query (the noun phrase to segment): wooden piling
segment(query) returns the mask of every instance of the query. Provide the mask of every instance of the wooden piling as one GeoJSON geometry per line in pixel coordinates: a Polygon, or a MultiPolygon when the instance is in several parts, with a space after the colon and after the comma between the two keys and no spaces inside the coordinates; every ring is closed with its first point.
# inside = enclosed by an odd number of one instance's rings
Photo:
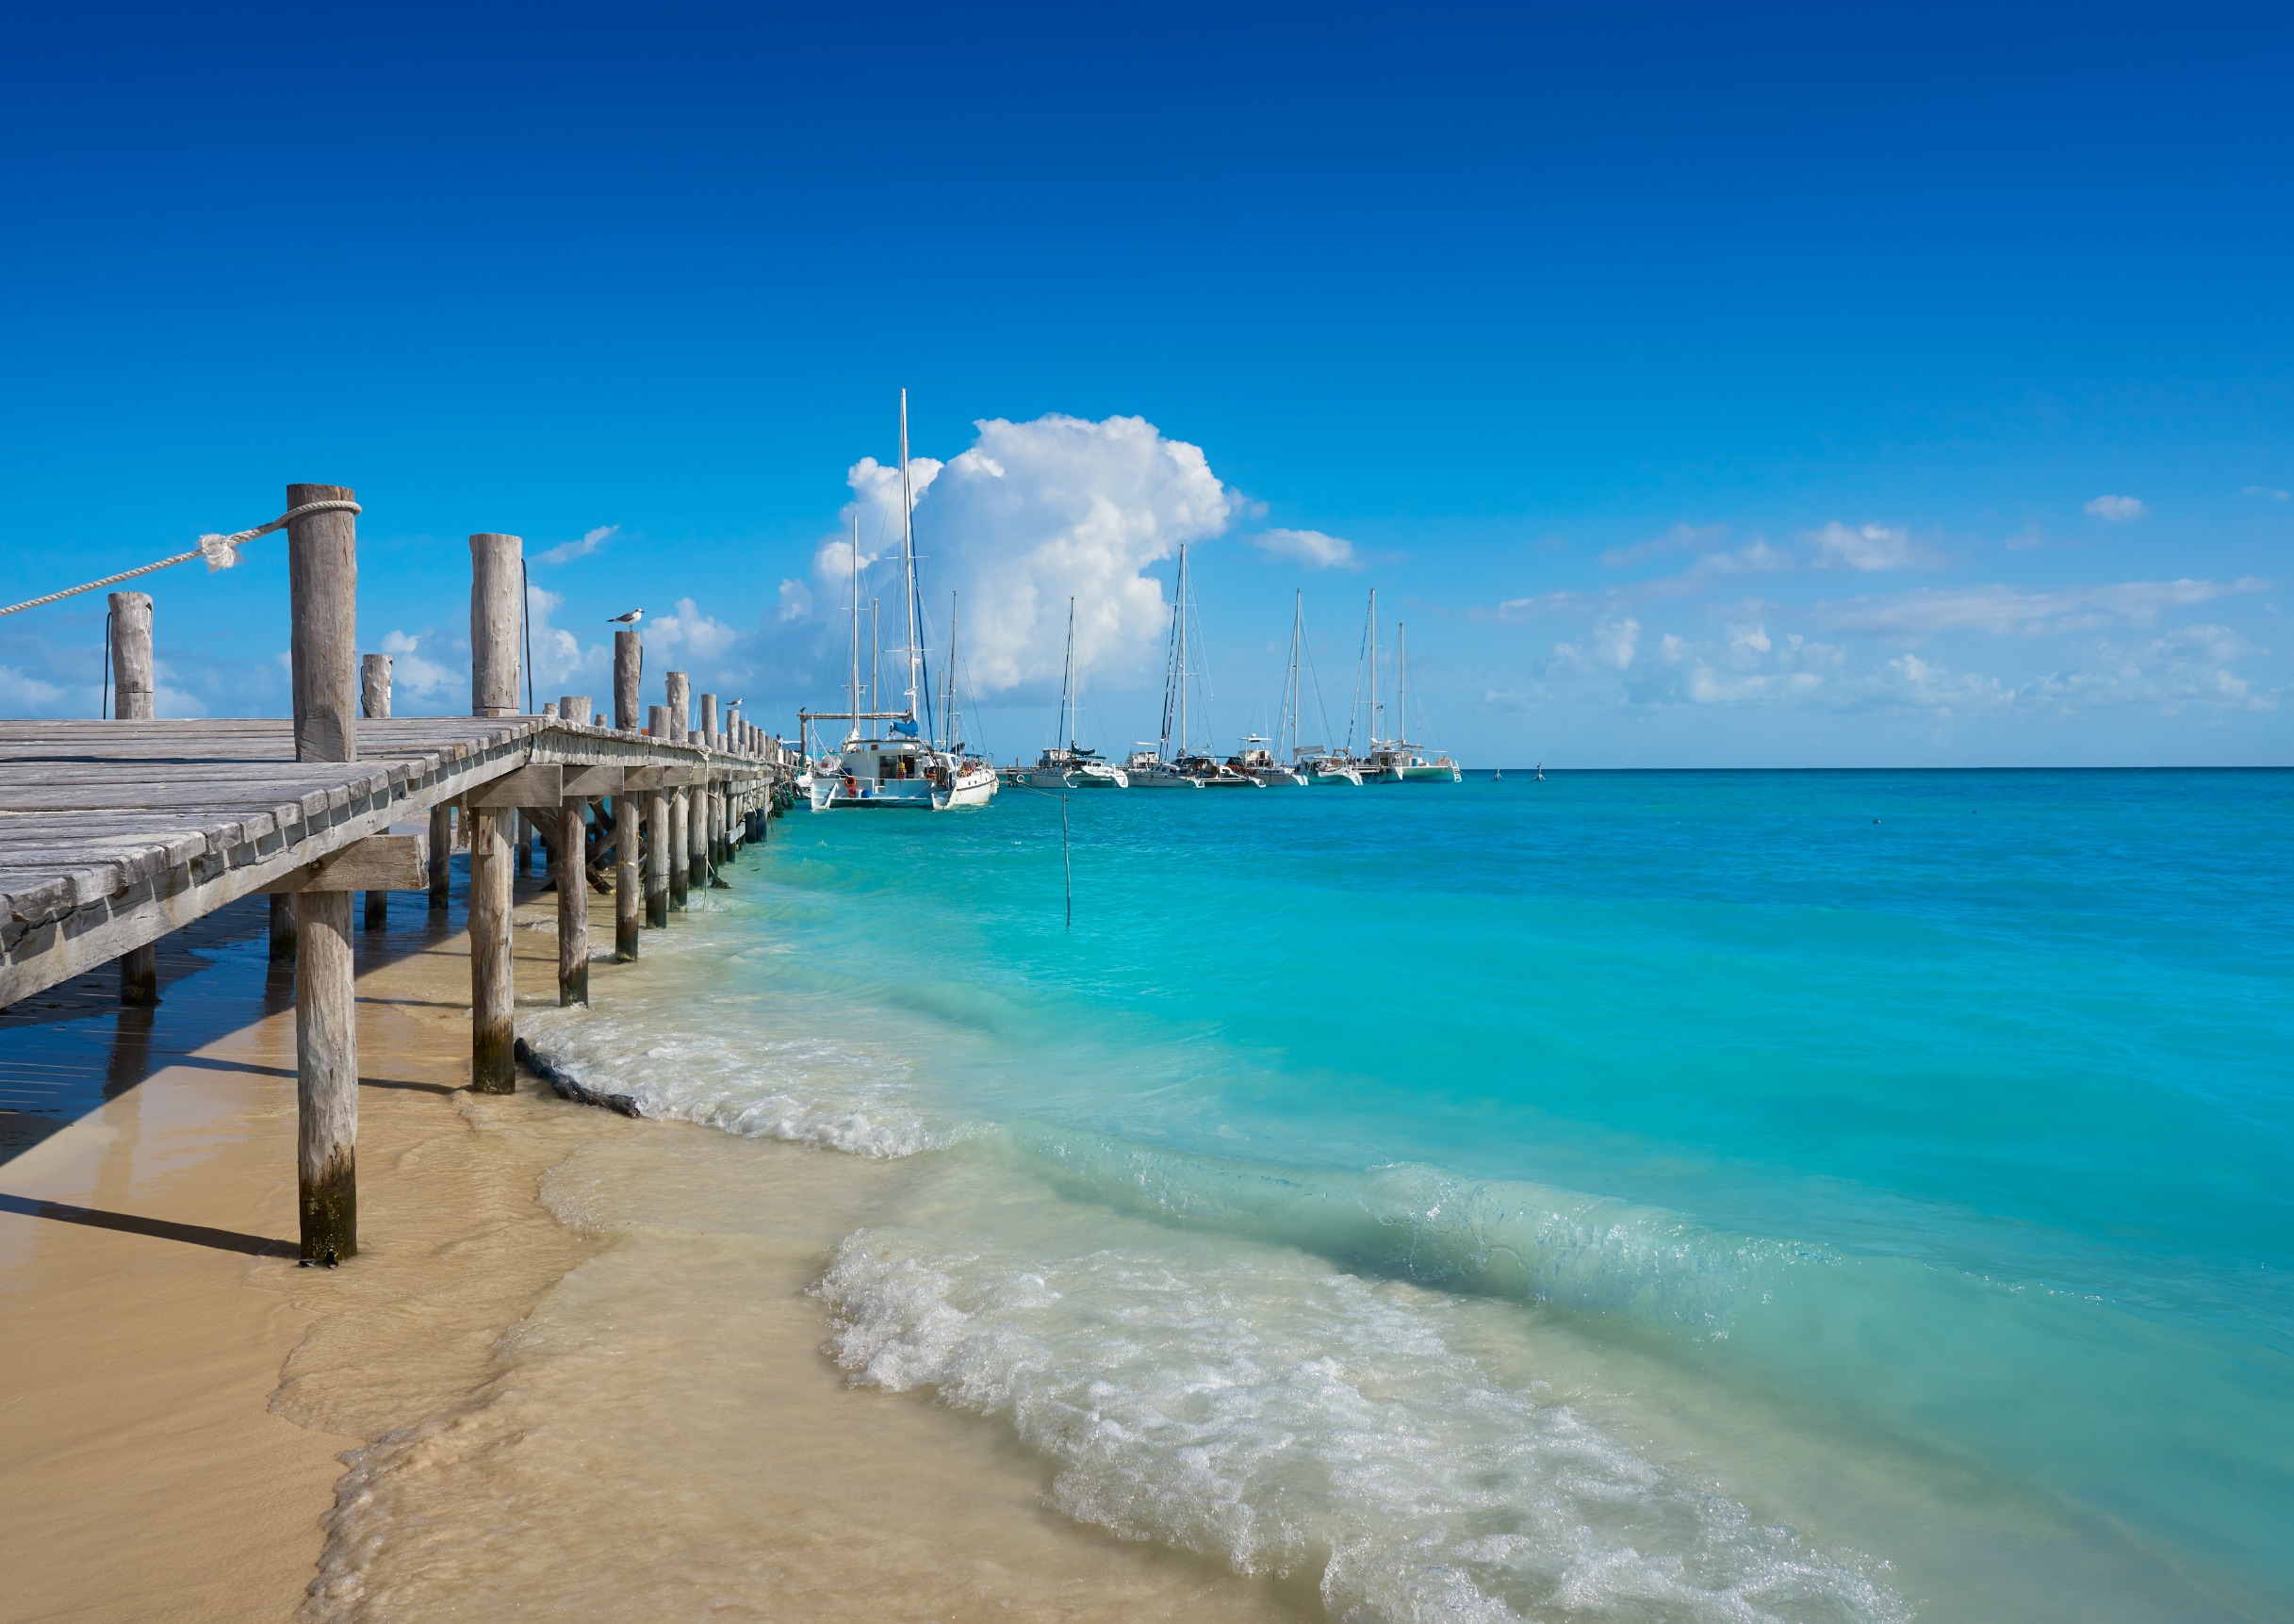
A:
{"type": "Polygon", "coordinates": [[[469,934],[471,948],[473,1037],[471,1088],[482,1094],[514,1092],[515,996],[511,931],[512,873],[507,828],[517,814],[507,809],[467,810],[470,834],[469,934]]]}
{"type": "MultiPolygon", "coordinates": [[[[469,929],[472,984],[472,1090],[483,1093],[514,1092],[515,994],[512,940],[512,869],[510,845],[520,814],[514,809],[465,806],[470,845],[469,929]]],[[[504,716],[519,714],[520,637],[522,627],[522,540],[514,535],[482,532],[469,536],[473,568],[470,610],[473,715],[504,716]]]]}
{"type": "MultiPolygon", "coordinates": [[[[392,713],[393,661],[390,655],[378,653],[363,655],[360,664],[360,685],[362,716],[368,719],[388,719],[392,713]]],[[[386,928],[388,891],[375,890],[365,893],[363,927],[369,932],[386,928]]]]}
{"type": "Polygon", "coordinates": [[[614,633],[614,728],[632,732],[644,730],[646,726],[641,702],[643,652],[640,633],[631,628],[614,633]]]}
{"type": "Polygon", "coordinates": [[[520,636],[522,622],[522,539],[515,535],[481,533],[468,537],[474,565],[470,615],[472,661],[472,714],[480,716],[519,715],[520,636]]]}
{"type": "Polygon", "coordinates": [[[613,800],[616,859],[615,880],[615,959],[622,963],[638,960],[644,907],[637,797],[626,789],[615,794],[613,800]]]}
{"type": "MultiPolygon", "coordinates": [[[[301,1256],[304,1263],[331,1266],[356,1255],[355,1152],[357,1108],[355,996],[348,893],[307,893],[295,897],[301,1256]]],[[[296,518],[287,528],[294,738],[298,762],[346,762],[356,760],[355,625],[356,567],[354,517],[346,510],[331,510],[296,518]]],[[[353,500],[350,488],[293,484],[285,494],[289,510],[316,502],[353,500]]]]}
{"type": "MultiPolygon", "coordinates": [[[[153,599],[140,591],[109,593],[111,674],[114,695],[114,715],[120,720],[150,720],[156,715],[156,684],[153,639],[153,599]]],[[[147,1007],[158,1004],[156,944],[148,943],[129,950],[119,959],[121,1003],[130,1007],[147,1007]]]]}
{"type": "Polygon", "coordinates": [[[269,959],[274,962],[292,962],[296,957],[298,920],[294,898],[286,894],[274,894],[270,897],[269,917],[269,959]]]}
{"type": "MultiPolygon", "coordinates": [[[[650,928],[664,928],[668,923],[674,843],[670,807],[671,796],[666,790],[654,790],[647,796],[645,854],[646,861],[646,924],[650,928]]],[[[670,730],[669,710],[665,705],[650,707],[647,731],[654,737],[666,739],[670,730]]]]}
{"type": "Polygon", "coordinates": [[[428,904],[431,911],[445,911],[449,909],[451,876],[451,858],[453,841],[452,813],[450,804],[442,803],[432,808],[429,814],[428,904]]]}
{"type": "Polygon", "coordinates": [[[559,993],[561,1006],[588,1003],[588,889],[586,865],[583,855],[586,845],[585,797],[572,795],[562,799],[558,831],[557,910],[559,957],[559,993]]]}

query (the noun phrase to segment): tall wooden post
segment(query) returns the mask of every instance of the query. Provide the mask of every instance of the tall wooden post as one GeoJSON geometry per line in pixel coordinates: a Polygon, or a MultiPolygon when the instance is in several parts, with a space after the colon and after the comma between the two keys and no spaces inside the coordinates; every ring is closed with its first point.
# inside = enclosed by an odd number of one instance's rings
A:
{"type": "Polygon", "coordinates": [[[452,812],[451,803],[441,803],[433,807],[429,814],[428,905],[431,911],[446,911],[449,907],[452,838],[452,812]]]}
{"type": "MultiPolygon", "coordinates": [[[[481,1093],[507,1093],[515,1091],[511,838],[520,814],[513,809],[470,808],[466,805],[471,853],[469,921],[473,1016],[472,1090],[481,1093]]],[[[515,535],[483,533],[469,537],[473,566],[471,604],[472,708],[477,716],[512,716],[519,714],[520,636],[522,618],[522,541],[515,535]]]]}
{"type": "MultiPolygon", "coordinates": [[[[391,717],[393,662],[388,654],[369,654],[362,656],[360,665],[361,714],[365,719],[386,719],[391,717]]],[[[388,891],[375,890],[365,893],[364,927],[370,932],[386,928],[388,891]]]]}
{"type": "MultiPolygon", "coordinates": [[[[701,791],[700,845],[703,855],[698,876],[713,886],[723,886],[715,872],[725,857],[719,838],[721,821],[716,811],[721,788],[713,782],[701,791]]],[[[705,693],[700,696],[700,728],[703,745],[713,753],[724,750],[725,741],[719,730],[719,711],[716,694],[705,693]]]]}
{"type": "MultiPolygon", "coordinates": [[[[355,1144],[357,1115],[357,1054],[350,892],[307,892],[297,895],[296,979],[301,1254],[303,1263],[332,1266],[356,1254],[355,1144]]],[[[348,510],[332,510],[299,517],[287,526],[294,736],[298,762],[349,762],[356,759],[355,610],[356,574],[354,517],[348,510]]],[[[296,484],[286,490],[287,507],[353,500],[350,488],[296,484]]]]}
{"type": "MultiPolygon", "coordinates": [[[[647,836],[645,844],[646,874],[645,889],[647,927],[664,929],[668,922],[672,854],[670,794],[657,789],[648,794],[646,812],[647,836]]],[[[666,738],[670,727],[667,706],[651,707],[649,731],[656,737],[666,738]]]]}
{"type": "Polygon", "coordinates": [[[642,730],[645,725],[641,705],[641,690],[643,653],[640,634],[633,628],[616,632],[614,638],[614,728],[631,732],[642,730]]]}
{"type": "Polygon", "coordinates": [[[588,890],[585,853],[586,845],[585,796],[574,796],[563,798],[558,828],[557,910],[559,950],[559,993],[561,1005],[588,1004],[588,890]]]}
{"type": "Polygon", "coordinates": [[[294,896],[278,893],[270,896],[269,918],[269,959],[274,962],[291,962],[296,959],[298,916],[294,896]]]}
{"type": "MultiPolygon", "coordinates": [[[[156,683],[153,641],[153,599],[140,591],[109,593],[111,673],[115,696],[114,715],[121,720],[150,720],[156,716],[156,683]]],[[[119,960],[121,1003],[132,1007],[147,1007],[158,1004],[156,944],[148,943],[126,951],[119,960]]]]}
{"type": "MultiPolygon", "coordinates": [[[[688,904],[691,878],[690,861],[691,790],[680,787],[669,792],[669,820],[666,829],[670,845],[670,905],[674,910],[684,910],[688,904]]],[[[667,726],[664,736],[672,743],[682,745],[691,742],[691,692],[688,673],[671,670],[664,675],[667,726]]]]}
{"type": "Polygon", "coordinates": [[[625,789],[616,793],[613,799],[615,848],[615,960],[628,963],[638,960],[644,907],[637,796],[625,789]]]}

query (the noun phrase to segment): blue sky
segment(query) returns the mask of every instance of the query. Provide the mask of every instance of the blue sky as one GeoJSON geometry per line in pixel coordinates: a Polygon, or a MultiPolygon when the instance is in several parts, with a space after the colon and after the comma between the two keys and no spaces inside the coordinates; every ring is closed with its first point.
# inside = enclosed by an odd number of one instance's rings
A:
{"type": "MultiPolygon", "coordinates": [[[[928,593],[965,589],[977,737],[1007,757],[1043,742],[1068,592],[1084,598],[1096,743],[1141,737],[1157,711],[1148,581],[1167,601],[1172,544],[1190,536],[1221,742],[1268,716],[1300,587],[1330,709],[1351,689],[1366,590],[1410,631],[1413,731],[1470,760],[1598,765],[2287,762],[2294,417],[2288,13],[2258,8],[1438,8],[917,9],[174,8],[18,16],[4,65],[0,599],[26,598],[270,517],[288,480],[349,483],[361,494],[361,646],[401,651],[401,709],[464,709],[468,532],[517,532],[536,561],[545,691],[602,690],[603,616],[644,603],[656,652],[768,722],[837,698],[846,664],[841,527],[881,516],[856,466],[893,455],[895,390],[912,390],[915,450],[953,471],[917,508],[928,593]]],[[[274,714],[286,705],[284,550],[269,540],[231,572],[153,577],[168,709],[274,714]]],[[[0,619],[0,713],[92,714],[102,639],[101,596],[0,619]]]]}

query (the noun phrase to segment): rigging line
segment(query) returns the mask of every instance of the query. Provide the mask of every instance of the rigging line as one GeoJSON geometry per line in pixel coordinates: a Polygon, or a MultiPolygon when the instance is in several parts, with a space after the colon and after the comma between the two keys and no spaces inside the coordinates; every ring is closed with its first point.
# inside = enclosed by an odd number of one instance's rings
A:
{"type": "MultiPolygon", "coordinates": [[[[536,714],[533,698],[533,673],[531,634],[531,586],[527,565],[521,554],[521,623],[528,703],[526,714],[530,715],[536,714]]],[[[682,719],[679,725],[682,732],[682,719]]]]}

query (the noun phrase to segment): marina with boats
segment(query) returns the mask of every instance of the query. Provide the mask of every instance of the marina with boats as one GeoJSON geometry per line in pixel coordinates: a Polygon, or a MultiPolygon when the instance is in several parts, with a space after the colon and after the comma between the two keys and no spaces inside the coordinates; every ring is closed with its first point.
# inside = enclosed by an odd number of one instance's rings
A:
{"type": "Polygon", "coordinates": [[[1381,694],[1376,589],[1368,595],[1361,652],[1341,744],[1306,743],[1304,722],[1309,686],[1323,740],[1335,737],[1311,672],[1302,592],[1295,592],[1289,656],[1273,734],[1250,733],[1222,756],[1212,737],[1187,543],[1180,544],[1166,642],[1160,731],[1156,739],[1136,742],[1120,765],[1080,741],[1084,673],[1076,663],[1076,599],[1068,601],[1060,697],[1051,739],[1033,760],[1000,768],[962,740],[958,683],[958,603],[951,594],[947,657],[937,686],[929,669],[914,525],[915,496],[909,469],[907,391],[901,391],[899,418],[900,581],[905,681],[893,709],[879,702],[880,600],[870,601],[869,679],[861,673],[862,550],[856,507],[850,542],[850,658],[845,710],[798,712],[804,763],[796,786],[814,811],[944,811],[988,806],[1002,784],[1051,794],[1077,790],[1239,790],[1330,788],[1463,781],[1453,758],[1408,739],[1407,622],[1396,623],[1392,717],[1381,694]],[[826,748],[814,747],[817,724],[847,723],[840,741],[826,748]]]}

